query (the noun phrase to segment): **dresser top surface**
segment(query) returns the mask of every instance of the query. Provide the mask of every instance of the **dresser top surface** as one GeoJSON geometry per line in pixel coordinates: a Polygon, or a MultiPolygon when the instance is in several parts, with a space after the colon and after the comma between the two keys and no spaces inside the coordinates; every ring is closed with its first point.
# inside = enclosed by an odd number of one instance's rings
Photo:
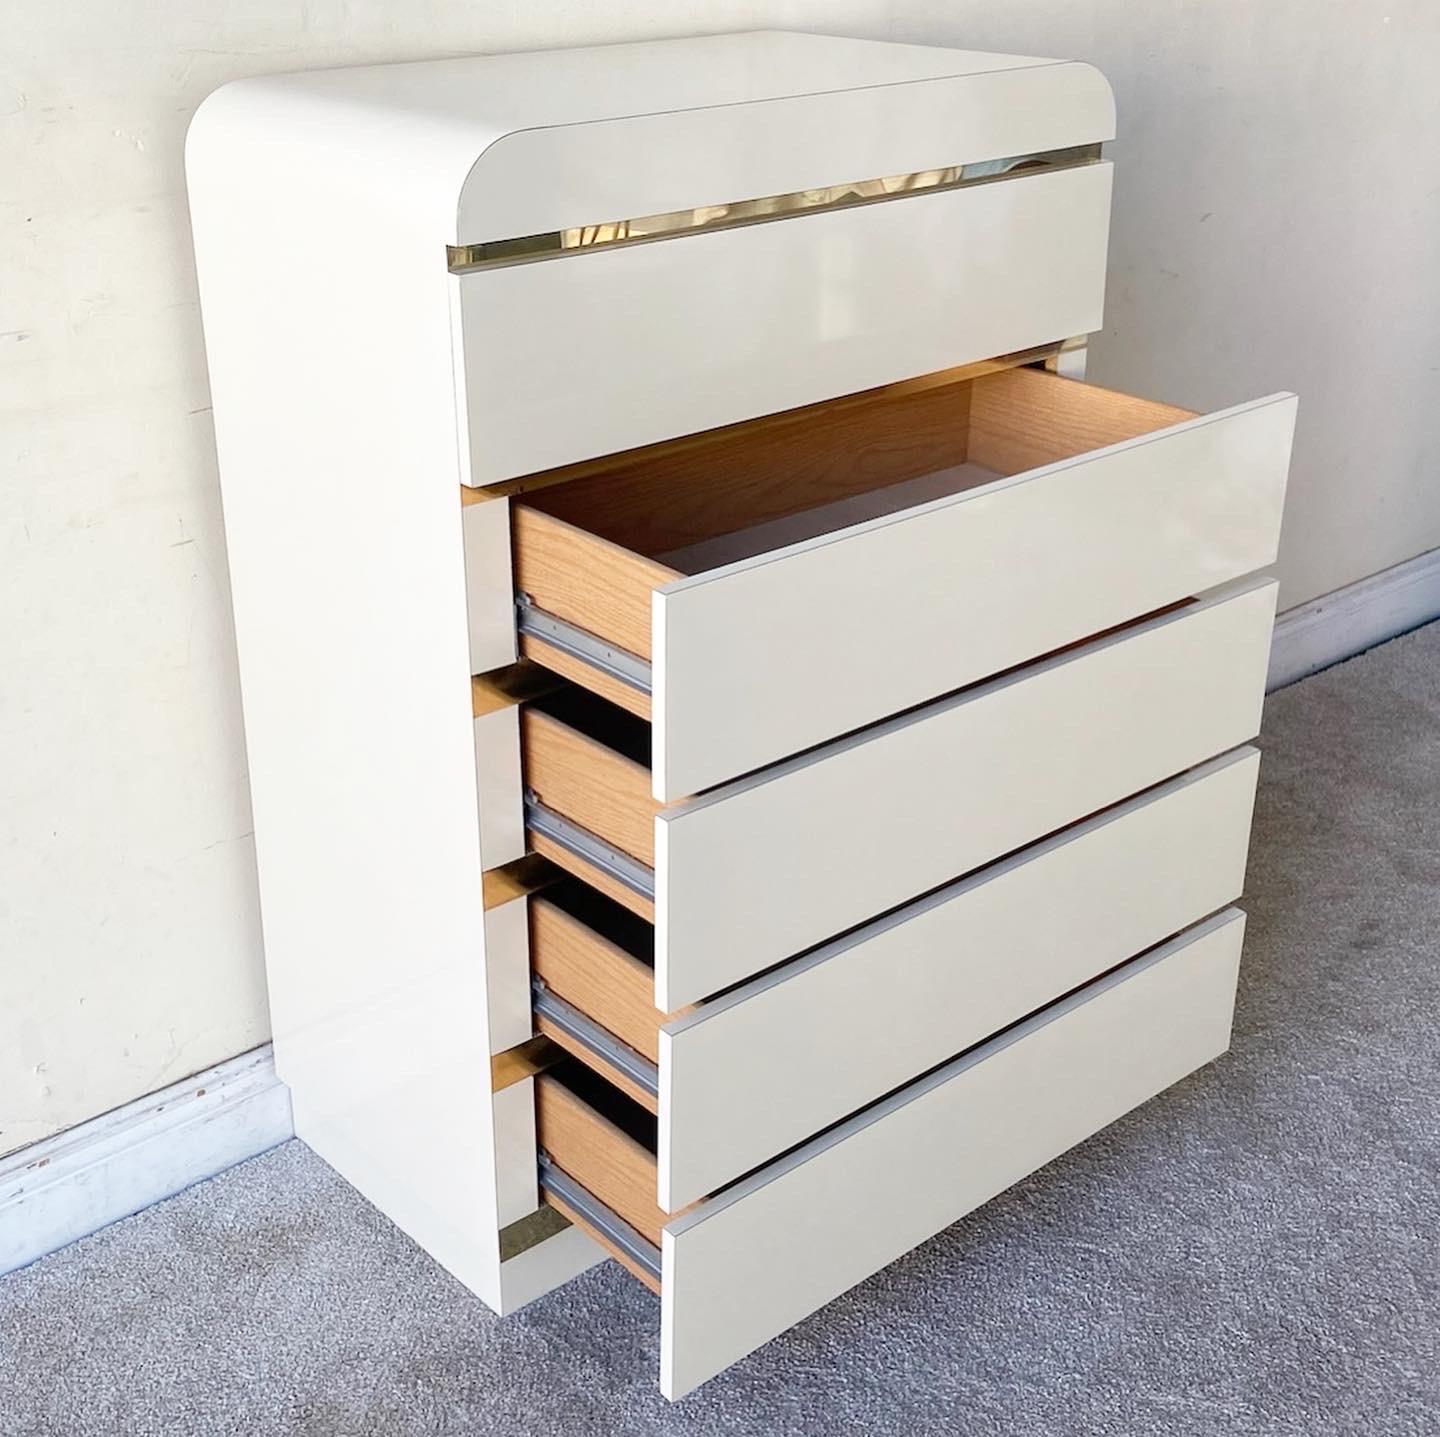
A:
{"type": "Polygon", "coordinates": [[[355,67],[242,79],[223,87],[200,107],[186,144],[193,199],[196,179],[230,187],[254,183],[254,210],[283,205],[298,224],[307,212],[338,232],[394,222],[450,243],[468,244],[881,178],[1107,140],[1114,134],[1114,101],[1102,76],[1085,63],[780,31],[755,31],[692,38],[355,67]],[[372,214],[351,212],[367,195],[372,214]]]}
{"type": "Polygon", "coordinates": [[[326,70],[280,76],[263,83],[306,91],[322,102],[432,116],[437,121],[473,126],[498,136],[528,129],[588,123],[666,112],[708,108],[1061,64],[1065,61],[782,31],[749,32],[569,49],[533,51],[326,70]]]}

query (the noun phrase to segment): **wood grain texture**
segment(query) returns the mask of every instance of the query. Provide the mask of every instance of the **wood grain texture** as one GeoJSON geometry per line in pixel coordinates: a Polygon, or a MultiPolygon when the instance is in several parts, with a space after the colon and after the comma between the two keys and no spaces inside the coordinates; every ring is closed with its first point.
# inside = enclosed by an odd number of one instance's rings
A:
{"type": "MultiPolygon", "coordinates": [[[[998,362],[972,366],[709,432],[586,466],[570,466],[570,478],[515,506],[512,518],[517,587],[542,607],[650,661],[656,660],[650,593],[681,577],[674,556],[713,540],[832,506],[841,514],[844,502],[970,462],[1004,475],[1081,455],[1193,419],[1191,412],[998,362]]],[[[652,700],[537,639],[526,639],[521,651],[644,718],[652,717],[652,700]]]]}
{"type": "Polygon", "coordinates": [[[643,1089],[604,1057],[571,1036],[545,1016],[536,1014],[536,1027],[541,1035],[583,1063],[651,1114],[658,1114],[658,1096],[643,1089]]]}
{"type": "Polygon", "coordinates": [[[580,684],[648,722],[651,718],[651,698],[649,693],[643,692],[603,672],[592,665],[532,635],[522,634],[519,639],[520,651],[523,656],[562,676],[580,684]]]}
{"type": "Polygon", "coordinates": [[[657,1207],[655,1155],[551,1075],[541,1075],[535,1082],[537,1142],[561,1169],[658,1247],[661,1229],[669,1218],[657,1207]]]}
{"type": "Polygon", "coordinates": [[[543,804],[647,865],[654,866],[654,817],[660,806],[650,795],[651,779],[649,769],[541,711],[527,707],[521,714],[521,743],[525,784],[543,804]]]}
{"type": "MultiPolygon", "coordinates": [[[[655,595],[652,764],[655,795],[666,800],[696,794],[1122,623],[1266,566],[1275,560],[1296,404],[1283,393],[1091,449],[903,513],[670,584],[655,595]]],[[[970,436],[976,449],[982,386],[1014,382],[1112,422],[1064,430],[1076,448],[1143,427],[1130,408],[1136,403],[1157,424],[1170,414],[1035,370],[977,380],[970,436]]],[[[1048,451],[990,455],[997,462],[1049,458],[1058,442],[1048,451]]]]}
{"type": "Polygon", "coordinates": [[[539,897],[530,904],[530,952],[532,972],[543,980],[556,994],[585,1013],[652,1062],[658,1062],[658,1029],[665,1016],[654,1007],[654,970],[556,904],[539,897]]]}
{"type": "Polygon", "coordinates": [[[1066,459],[1194,419],[1194,412],[1031,369],[1014,369],[979,379],[971,387],[969,445],[969,461],[1008,475],[1066,459]]]}
{"type": "Polygon", "coordinates": [[[529,596],[537,607],[648,660],[651,648],[651,592],[681,576],[676,571],[528,505],[514,504],[512,508],[512,539],[516,590],[529,596]]]}
{"type": "Polygon", "coordinates": [[[540,509],[640,553],[657,554],[960,463],[965,459],[969,382],[974,366],[961,370],[715,431],[550,492],[532,502],[540,509]]]}
{"type": "Polygon", "coordinates": [[[534,854],[541,856],[579,878],[642,918],[652,923],[656,920],[654,900],[645,898],[590,863],[556,844],[545,836],[531,831],[527,836],[534,854]]]}
{"type": "Polygon", "coordinates": [[[660,1293],[660,1282],[656,1277],[631,1259],[628,1255],[588,1222],[585,1217],[554,1193],[547,1192],[542,1194],[543,1201],[558,1212],[576,1227],[581,1229],[627,1271],[656,1295],[660,1293]]]}

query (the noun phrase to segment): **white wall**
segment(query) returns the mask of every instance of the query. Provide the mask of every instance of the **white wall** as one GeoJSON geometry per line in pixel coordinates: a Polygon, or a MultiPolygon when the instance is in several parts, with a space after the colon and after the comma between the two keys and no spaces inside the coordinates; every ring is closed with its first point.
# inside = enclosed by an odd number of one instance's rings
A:
{"type": "Polygon", "coordinates": [[[1432,0],[1148,0],[1143,4],[1112,0],[895,0],[887,38],[1086,58],[1106,72],[1117,94],[1119,132],[1105,331],[1092,343],[1091,379],[1197,409],[1213,408],[1279,389],[1292,389],[1302,397],[1280,565],[1283,609],[1440,545],[1440,181],[1440,6],[1432,0]]]}
{"type": "Polygon", "coordinates": [[[1440,405],[1432,401],[1440,358],[1440,190],[1430,173],[1440,146],[1440,8],[1421,0],[1314,5],[1295,0],[1025,0],[789,0],[676,5],[545,0],[483,6],[448,0],[269,0],[73,5],[11,0],[0,61],[0,853],[0,1153],[38,1138],[264,1040],[267,1023],[223,542],[181,176],[183,128],[203,95],[233,76],[297,68],[770,25],[1093,59],[1113,79],[1121,112],[1108,325],[1093,347],[1092,378],[1202,409],[1284,387],[1303,396],[1281,577],[1289,605],[1440,544],[1440,405]]]}
{"type": "Polygon", "coordinates": [[[765,25],[846,28],[875,4],[732,1],[690,10],[632,0],[600,6],[574,0],[479,5],[450,0],[190,0],[113,0],[105,5],[9,0],[0,55],[0,1154],[39,1138],[266,1040],[267,1026],[252,843],[218,488],[183,188],[182,143],[189,116],[208,92],[238,75],[765,25]]]}

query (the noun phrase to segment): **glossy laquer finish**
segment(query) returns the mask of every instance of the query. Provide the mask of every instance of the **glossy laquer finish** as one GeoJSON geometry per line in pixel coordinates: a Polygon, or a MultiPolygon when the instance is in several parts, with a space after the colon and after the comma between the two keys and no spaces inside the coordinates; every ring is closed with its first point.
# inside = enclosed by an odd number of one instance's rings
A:
{"type": "Polygon", "coordinates": [[[976,1207],[1223,1052],[1229,1041],[1244,918],[1232,908],[966,1055],[667,1225],[662,1234],[661,1388],[676,1399],[976,1207]]]}
{"type": "Polygon", "coordinates": [[[695,432],[1087,332],[1101,324],[1111,184],[1109,163],[1098,164],[758,225],[462,275],[457,281],[464,342],[464,387],[470,419],[469,483],[479,485],[695,432]]]}
{"type": "Polygon", "coordinates": [[[656,1003],[664,1012],[697,1001],[1062,827],[1252,738],[1258,731],[1277,585],[1255,581],[981,686],[660,814],[656,821],[656,1003]]]}
{"type": "MultiPolygon", "coordinates": [[[[1062,460],[881,519],[670,584],[654,595],[654,779],[657,798],[676,798],[705,789],[1133,618],[1263,568],[1276,558],[1296,407],[1295,396],[1282,393],[1062,460]]],[[[1048,385],[1084,398],[1088,388],[1049,375],[1024,374],[1040,411],[1048,385]]]]}
{"type": "Polygon", "coordinates": [[[1244,747],[817,950],[661,1028],[659,1057],[659,1204],[677,1211],[913,1078],[1241,896],[1259,754],[1244,747]]]}
{"type": "Polygon", "coordinates": [[[770,30],[565,52],[478,57],[429,65],[424,105],[484,129],[491,136],[466,180],[457,218],[464,243],[473,243],[760,198],[1113,139],[1116,113],[1109,85],[1095,67],[1082,63],[770,30]]]}
{"type": "MultiPolygon", "coordinates": [[[[482,843],[476,793],[500,794],[510,736],[487,732],[480,768],[468,687],[471,661],[447,276],[434,211],[401,201],[416,163],[372,147],[363,180],[336,159],[357,136],[312,92],[334,82],[303,76],[230,85],[207,100],[189,131],[187,174],[216,433],[243,705],[268,988],[277,1070],[292,1092],[296,1133],[426,1251],[497,1310],[502,1306],[496,1118],[491,1101],[482,843]]],[[[518,821],[486,814],[495,860],[520,838],[518,821]]]]}

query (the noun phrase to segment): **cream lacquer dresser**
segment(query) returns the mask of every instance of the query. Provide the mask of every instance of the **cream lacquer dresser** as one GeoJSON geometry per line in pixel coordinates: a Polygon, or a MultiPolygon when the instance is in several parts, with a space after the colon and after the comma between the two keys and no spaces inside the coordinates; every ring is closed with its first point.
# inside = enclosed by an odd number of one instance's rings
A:
{"type": "Polygon", "coordinates": [[[678,1397],[1227,1047],[1243,924],[1240,911],[1275,584],[1257,575],[1275,556],[1296,400],[1282,393],[1207,416],[1084,384],[1084,336],[1101,325],[1115,112],[1107,82],[1086,64],[779,33],[565,50],[243,80],[210,97],[191,127],[188,167],[233,585],[276,1053],[303,1139],[493,1308],[507,1313],[610,1255],[660,1296],[661,1388],[678,1397]]]}

